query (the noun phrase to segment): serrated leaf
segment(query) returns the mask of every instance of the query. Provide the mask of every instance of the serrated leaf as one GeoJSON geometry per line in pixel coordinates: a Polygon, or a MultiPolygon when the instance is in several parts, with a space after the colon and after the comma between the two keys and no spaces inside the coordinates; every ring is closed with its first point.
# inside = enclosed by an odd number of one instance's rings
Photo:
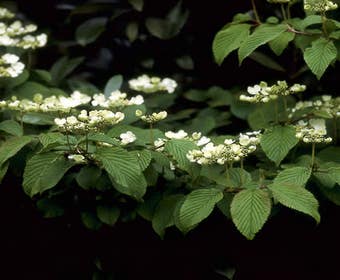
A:
{"type": "Polygon", "coordinates": [[[101,222],[110,226],[112,226],[116,223],[118,219],[120,214],[120,210],[118,207],[114,206],[102,205],[98,205],[96,209],[97,215],[97,216],[101,222]]]}
{"type": "Polygon", "coordinates": [[[315,24],[321,24],[322,22],[322,17],[319,15],[309,15],[300,22],[298,23],[297,27],[302,30],[304,30],[308,27],[315,24]]]}
{"type": "Polygon", "coordinates": [[[136,157],[139,164],[141,170],[143,171],[148,167],[151,162],[152,158],[151,153],[149,150],[139,150],[137,151],[131,151],[130,153],[134,155],[136,157]]]}
{"type": "Polygon", "coordinates": [[[298,142],[298,140],[295,135],[296,134],[294,126],[276,126],[266,130],[262,136],[261,135],[260,143],[263,150],[266,153],[267,157],[276,163],[278,166],[282,160],[286,157],[289,152],[298,142]]]}
{"type": "Polygon", "coordinates": [[[26,194],[32,197],[56,186],[57,184],[68,170],[76,164],[73,161],[67,160],[61,155],[55,153],[49,152],[51,153],[38,154],[34,156],[29,160],[27,161],[23,176],[23,188],[26,194]]]}
{"type": "Polygon", "coordinates": [[[178,220],[176,224],[182,232],[186,232],[206,218],[210,215],[214,208],[216,203],[220,201],[223,197],[222,191],[218,189],[211,188],[209,189],[198,189],[193,191],[188,195],[186,197],[181,205],[177,214],[177,220],[178,220]]]}
{"type": "Polygon", "coordinates": [[[97,151],[95,155],[96,159],[100,161],[107,172],[114,180],[118,185],[114,185],[117,190],[125,194],[135,197],[136,199],[140,199],[145,193],[146,189],[146,182],[142,181],[141,169],[135,156],[127,151],[119,147],[102,147],[97,149],[97,151]]]}
{"type": "Polygon", "coordinates": [[[311,70],[317,77],[319,80],[325,71],[331,63],[332,61],[336,59],[337,55],[337,49],[332,41],[328,40],[324,38],[320,38],[312,42],[312,46],[308,48],[304,51],[304,59],[308,66],[311,70]]]}
{"type": "Polygon", "coordinates": [[[76,40],[81,46],[85,46],[90,43],[94,42],[103,32],[105,28],[107,22],[107,18],[102,17],[98,17],[96,18],[92,18],[86,21],[79,26],[78,27],[75,34],[76,40]]]}
{"type": "Polygon", "coordinates": [[[223,29],[217,33],[214,39],[212,49],[213,47],[213,52],[215,60],[220,65],[226,57],[233,51],[240,47],[241,43],[248,37],[251,25],[247,24],[237,24],[235,25],[231,25],[223,29]]]}
{"type": "Polygon", "coordinates": [[[108,81],[105,86],[104,93],[106,97],[109,97],[111,94],[113,92],[120,89],[122,85],[123,81],[123,76],[121,75],[116,75],[112,77],[111,77],[108,81]]]}
{"type": "Polygon", "coordinates": [[[335,162],[340,164],[340,157],[336,157],[335,155],[340,155],[340,147],[331,146],[329,147],[328,147],[319,152],[317,155],[318,158],[326,162],[335,162]]]}
{"type": "Polygon", "coordinates": [[[95,186],[98,180],[102,174],[101,169],[100,169],[96,166],[87,166],[89,165],[82,167],[80,171],[76,176],[75,178],[79,186],[86,190],[93,188],[95,188],[95,186]]]}
{"type": "Polygon", "coordinates": [[[320,221],[320,215],[318,212],[318,208],[319,204],[314,195],[304,188],[300,186],[296,185],[287,184],[281,183],[275,184],[275,183],[268,186],[268,187],[272,192],[273,196],[276,200],[282,204],[287,207],[301,212],[311,216],[319,223],[320,221]]]}
{"type": "Polygon", "coordinates": [[[309,179],[311,175],[311,168],[303,167],[292,167],[294,168],[289,168],[282,171],[276,176],[274,180],[274,184],[280,184],[282,183],[286,185],[291,185],[304,186],[307,182],[309,179]]]}
{"type": "Polygon", "coordinates": [[[0,123],[0,130],[5,132],[14,136],[18,136],[19,137],[23,135],[23,130],[21,126],[18,122],[11,120],[6,120],[0,123]]]}
{"type": "Polygon", "coordinates": [[[164,197],[158,204],[155,210],[152,220],[152,226],[155,231],[159,236],[163,238],[165,233],[165,229],[174,225],[175,224],[174,219],[174,212],[178,204],[184,196],[185,195],[179,194],[177,195],[172,195],[164,197]]]}
{"type": "Polygon", "coordinates": [[[335,186],[332,188],[326,188],[319,186],[319,188],[324,196],[329,200],[332,202],[336,205],[340,206],[340,186],[335,186]]]}
{"type": "Polygon", "coordinates": [[[286,31],[286,32],[281,33],[280,35],[273,40],[269,42],[269,45],[270,47],[277,56],[280,56],[287,47],[289,43],[289,42],[293,41],[295,37],[295,33],[286,31]]]}
{"type": "Polygon", "coordinates": [[[8,139],[7,141],[3,142],[0,148],[0,166],[2,165],[9,159],[15,155],[25,146],[32,141],[33,137],[29,136],[21,136],[23,137],[19,137],[8,139]]]}
{"type": "Polygon", "coordinates": [[[271,201],[267,191],[256,189],[252,189],[250,190],[244,190],[235,195],[234,199],[232,201],[230,210],[232,219],[235,225],[240,232],[248,239],[253,239],[257,233],[263,226],[267,220],[270,214],[271,210],[271,201]]]}
{"type": "Polygon", "coordinates": [[[167,151],[176,161],[179,167],[184,170],[188,171],[190,168],[191,164],[189,160],[188,160],[186,156],[189,151],[198,148],[196,144],[193,142],[189,140],[179,139],[172,139],[165,143],[165,151],[167,151]]]}
{"type": "Polygon", "coordinates": [[[260,26],[256,28],[254,32],[245,40],[243,42],[240,47],[238,51],[238,55],[240,64],[241,64],[243,60],[259,47],[271,41],[287,30],[287,26],[284,24],[273,25],[269,24],[261,24],[260,26]]]}
{"type": "Polygon", "coordinates": [[[49,146],[54,144],[61,143],[63,142],[63,138],[64,138],[63,134],[62,134],[58,132],[52,132],[50,133],[43,133],[39,135],[39,140],[43,146],[45,148],[49,146]]]}
{"type": "Polygon", "coordinates": [[[249,58],[266,67],[267,68],[272,69],[276,71],[285,72],[285,69],[278,63],[270,57],[266,55],[263,53],[256,51],[255,51],[249,55],[249,58]]]}
{"type": "MultiPolygon", "coordinates": [[[[54,63],[50,71],[52,79],[53,84],[58,86],[60,82],[70,74],[83,62],[84,58],[85,57],[79,57],[71,59],[67,58],[69,57],[64,56],[54,63]]],[[[34,93],[39,92],[41,91],[37,91],[34,93]]]]}
{"type": "Polygon", "coordinates": [[[336,184],[340,184],[340,164],[339,164],[335,162],[326,162],[324,163],[319,163],[319,166],[317,170],[313,174],[318,180],[321,184],[323,186],[327,188],[333,188],[336,184]]]}

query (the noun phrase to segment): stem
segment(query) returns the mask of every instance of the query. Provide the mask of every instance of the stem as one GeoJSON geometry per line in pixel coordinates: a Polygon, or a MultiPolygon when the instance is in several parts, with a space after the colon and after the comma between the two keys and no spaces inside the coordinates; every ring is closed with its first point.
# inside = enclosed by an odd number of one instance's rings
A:
{"type": "Polygon", "coordinates": [[[255,0],[251,0],[253,12],[254,12],[255,18],[258,23],[261,23],[261,21],[258,13],[257,10],[255,2],[255,0]]]}
{"type": "Polygon", "coordinates": [[[241,175],[240,180],[241,178],[241,184],[243,187],[244,179],[243,177],[244,173],[243,175],[244,167],[244,163],[242,158],[240,161],[241,175]]]}
{"type": "Polygon", "coordinates": [[[70,153],[72,151],[71,146],[69,139],[69,134],[67,130],[66,132],[66,136],[67,142],[69,149],[70,153]]]}
{"type": "Polygon", "coordinates": [[[279,122],[279,118],[278,105],[278,101],[276,98],[275,103],[275,121],[277,125],[279,122]]]}
{"type": "Polygon", "coordinates": [[[150,123],[150,138],[151,144],[154,148],[154,138],[153,129],[153,125],[154,124],[150,123]]]}
{"type": "Polygon", "coordinates": [[[288,111],[287,100],[285,96],[283,98],[283,102],[285,114],[285,119],[288,120],[288,113],[287,109],[288,111]]]}
{"type": "Polygon", "coordinates": [[[315,143],[312,143],[312,153],[311,157],[312,157],[311,161],[311,165],[312,169],[313,169],[315,161],[315,143]]]}
{"type": "Polygon", "coordinates": [[[337,141],[337,119],[335,116],[333,119],[333,142],[336,147],[337,141]]]}
{"type": "Polygon", "coordinates": [[[287,22],[287,17],[286,12],[284,6],[284,4],[281,4],[281,10],[282,16],[285,22],[286,20],[287,22]]]}
{"type": "Polygon", "coordinates": [[[87,155],[88,152],[88,148],[89,144],[88,137],[88,133],[86,130],[85,138],[86,138],[85,142],[86,148],[85,149],[87,155]]]}
{"type": "Polygon", "coordinates": [[[288,20],[291,19],[291,13],[290,9],[291,5],[289,3],[287,6],[287,11],[286,9],[287,13],[288,20]]]}
{"type": "Polygon", "coordinates": [[[326,38],[328,38],[328,33],[326,27],[326,23],[327,19],[326,14],[324,11],[321,16],[322,20],[322,27],[323,33],[326,38]]]}
{"type": "Polygon", "coordinates": [[[226,164],[226,168],[227,182],[227,187],[233,187],[231,185],[231,181],[229,169],[228,163],[226,164]]]}
{"type": "Polygon", "coordinates": [[[20,125],[23,131],[24,128],[23,121],[23,113],[24,112],[20,111],[20,125]]]}

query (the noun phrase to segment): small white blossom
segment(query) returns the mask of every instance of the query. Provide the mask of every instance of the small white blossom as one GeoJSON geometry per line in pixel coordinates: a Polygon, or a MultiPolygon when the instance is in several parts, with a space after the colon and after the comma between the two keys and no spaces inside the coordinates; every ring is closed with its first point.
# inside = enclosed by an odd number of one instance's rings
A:
{"type": "Polygon", "coordinates": [[[129,83],[130,88],[134,90],[139,91],[146,93],[152,93],[160,91],[166,91],[169,93],[173,93],[177,87],[177,82],[169,78],[160,79],[159,77],[150,77],[147,75],[143,75],[135,79],[130,80],[129,83]]]}
{"type": "Polygon", "coordinates": [[[169,131],[165,132],[165,136],[170,139],[183,139],[188,136],[188,133],[183,130],[179,130],[178,132],[169,131]]]}
{"type": "Polygon", "coordinates": [[[120,134],[121,142],[124,145],[128,145],[126,144],[133,143],[136,139],[136,135],[130,131],[127,131],[127,132],[120,134]]]}
{"type": "Polygon", "coordinates": [[[306,143],[328,143],[332,141],[332,138],[327,136],[326,124],[324,119],[311,119],[307,122],[301,121],[299,121],[295,127],[296,129],[296,137],[306,143]]]}

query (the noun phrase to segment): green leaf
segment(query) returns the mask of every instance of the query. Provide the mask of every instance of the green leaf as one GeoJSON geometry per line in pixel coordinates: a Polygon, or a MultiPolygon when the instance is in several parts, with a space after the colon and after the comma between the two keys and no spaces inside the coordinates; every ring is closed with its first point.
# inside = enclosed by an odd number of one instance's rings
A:
{"type": "Polygon", "coordinates": [[[146,27],[152,35],[161,39],[169,39],[177,35],[183,27],[186,22],[189,15],[189,10],[182,10],[182,1],[179,1],[169,12],[164,19],[158,18],[147,18],[145,22],[146,27]]]}
{"type": "Polygon", "coordinates": [[[300,22],[297,27],[302,30],[304,30],[308,27],[315,24],[321,24],[322,22],[322,17],[319,15],[309,15],[300,22]]]}
{"type": "Polygon", "coordinates": [[[260,26],[256,28],[254,32],[245,40],[243,42],[240,47],[238,51],[238,54],[240,65],[244,59],[248,56],[256,49],[262,45],[263,45],[274,39],[287,30],[287,26],[284,24],[275,25],[267,24],[261,24],[260,26]]]}
{"type": "Polygon", "coordinates": [[[39,138],[39,140],[43,146],[45,148],[51,145],[58,144],[63,144],[64,142],[64,135],[58,132],[52,132],[50,133],[43,133],[38,136],[39,138]]]}
{"type": "Polygon", "coordinates": [[[37,201],[37,207],[42,213],[43,211],[43,216],[46,218],[51,218],[63,216],[65,211],[64,208],[59,201],[53,198],[43,198],[37,201]]]}
{"type": "Polygon", "coordinates": [[[256,51],[255,51],[249,55],[249,58],[266,67],[267,68],[272,69],[276,71],[285,72],[285,70],[283,67],[270,57],[260,52],[256,51]]]}
{"type": "MultiPolygon", "coordinates": [[[[58,85],[59,85],[61,81],[74,71],[84,60],[84,57],[79,57],[71,59],[67,58],[69,57],[64,56],[54,63],[50,71],[52,79],[53,84],[57,86],[58,85]]],[[[39,92],[41,91],[36,91],[39,92]]]]}
{"type": "Polygon", "coordinates": [[[95,166],[83,166],[80,171],[76,176],[76,180],[79,186],[86,190],[90,189],[94,189],[96,184],[98,180],[102,174],[101,169],[95,166]]]}
{"type": "Polygon", "coordinates": [[[223,194],[221,190],[213,188],[208,189],[198,189],[193,191],[188,195],[186,197],[181,205],[177,214],[177,218],[178,222],[176,224],[182,232],[187,232],[193,227],[199,223],[210,215],[214,208],[216,203],[220,201],[223,197],[223,194]]]}
{"type": "Polygon", "coordinates": [[[327,188],[333,188],[336,184],[340,184],[340,164],[333,162],[327,162],[323,163],[319,163],[318,169],[313,174],[321,184],[323,186],[327,188]]]}
{"type": "Polygon", "coordinates": [[[111,77],[107,83],[106,83],[104,91],[105,96],[108,97],[112,94],[111,93],[115,91],[120,89],[122,85],[123,81],[123,76],[121,75],[116,75],[112,77],[111,77]]]}
{"type": "Polygon", "coordinates": [[[55,153],[49,152],[50,153],[37,154],[27,161],[23,176],[23,188],[26,194],[32,197],[37,194],[41,194],[45,191],[50,189],[57,185],[58,182],[62,179],[64,175],[71,167],[75,165],[74,161],[67,160],[61,155],[55,153]]]}
{"type": "Polygon", "coordinates": [[[0,123],[0,130],[1,130],[5,132],[14,136],[18,136],[19,137],[23,135],[23,130],[21,126],[18,122],[11,120],[6,120],[0,123]]]}
{"type": "Polygon", "coordinates": [[[340,206],[340,186],[335,186],[332,188],[326,188],[319,186],[319,188],[324,196],[329,200],[335,204],[335,205],[340,206]]]}
{"type": "Polygon", "coordinates": [[[107,172],[114,180],[118,185],[115,185],[115,188],[119,191],[123,193],[134,197],[140,200],[145,193],[146,189],[146,182],[140,181],[142,180],[140,167],[136,157],[134,155],[119,147],[102,147],[97,149],[97,151],[95,155],[96,159],[100,161],[107,172]]]}
{"type": "Polygon", "coordinates": [[[131,22],[127,25],[126,30],[126,35],[130,42],[134,42],[136,40],[138,36],[139,28],[138,22],[131,22]]]}
{"type": "Polygon", "coordinates": [[[319,38],[313,42],[311,47],[307,48],[304,52],[304,59],[308,66],[311,70],[317,77],[319,80],[325,71],[331,63],[332,61],[336,59],[337,55],[337,49],[332,41],[328,40],[324,38],[319,38]]]}
{"type": "Polygon", "coordinates": [[[120,215],[120,209],[115,206],[102,205],[98,205],[96,209],[97,215],[99,219],[101,222],[110,226],[113,226],[117,222],[120,215]]]}
{"type": "Polygon", "coordinates": [[[319,204],[315,197],[309,191],[304,188],[300,186],[296,185],[281,183],[275,184],[275,183],[268,186],[268,187],[272,192],[274,198],[279,202],[285,206],[290,208],[301,212],[311,216],[319,223],[320,221],[320,215],[318,212],[318,208],[319,204]]]}
{"type": "Polygon", "coordinates": [[[15,155],[25,146],[32,141],[33,138],[30,136],[21,136],[23,137],[13,138],[9,139],[1,144],[0,151],[0,166],[2,165],[9,159],[15,155]]]}
{"type": "Polygon", "coordinates": [[[329,147],[328,147],[319,152],[317,155],[318,158],[326,162],[335,162],[340,164],[340,157],[334,156],[336,155],[340,155],[340,147],[331,146],[329,147]]]}
{"type": "Polygon", "coordinates": [[[143,203],[139,204],[138,208],[136,209],[138,214],[143,218],[146,220],[151,222],[155,211],[161,198],[162,198],[160,193],[158,192],[152,192],[154,193],[150,193],[150,195],[143,198],[143,203]]]}
{"type": "Polygon", "coordinates": [[[101,17],[95,17],[97,18],[92,18],[86,21],[79,26],[76,30],[75,34],[76,40],[80,45],[85,46],[90,43],[94,42],[103,32],[107,23],[107,18],[101,17]]]}
{"type": "Polygon", "coordinates": [[[128,0],[128,2],[132,5],[134,9],[140,12],[143,10],[144,2],[144,0],[128,0]]]}
{"type": "Polygon", "coordinates": [[[295,37],[295,33],[287,31],[280,34],[280,35],[273,40],[269,42],[269,45],[270,47],[277,56],[280,56],[287,47],[289,43],[289,42],[293,41],[295,37]]]}
{"type": "Polygon", "coordinates": [[[51,92],[49,88],[39,83],[31,81],[24,82],[26,83],[21,84],[17,87],[13,88],[9,93],[10,95],[14,95],[20,98],[21,99],[32,99],[35,94],[38,93],[42,94],[45,97],[50,96],[51,92]]]}
{"type": "Polygon", "coordinates": [[[1,165],[0,166],[0,185],[2,181],[6,174],[8,170],[9,164],[7,161],[6,163],[5,163],[1,165]]]}
{"type": "Polygon", "coordinates": [[[96,142],[101,142],[116,146],[121,146],[120,141],[107,135],[103,133],[92,133],[87,136],[87,140],[86,137],[81,138],[78,143],[82,143],[88,141],[86,140],[96,142]]]}
{"type": "Polygon", "coordinates": [[[178,204],[184,196],[185,195],[179,194],[177,195],[172,195],[164,197],[158,204],[155,210],[152,220],[152,226],[155,231],[159,236],[163,238],[165,233],[165,229],[174,225],[175,224],[174,219],[174,212],[178,204]]]}
{"type": "Polygon", "coordinates": [[[248,37],[251,25],[247,24],[237,24],[235,25],[231,25],[223,29],[217,33],[214,39],[212,49],[213,47],[213,52],[215,60],[220,65],[226,57],[233,51],[240,47],[241,43],[248,37]]]}
{"type": "Polygon", "coordinates": [[[184,170],[188,171],[190,168],[191,164],[189,160],[187,159],[186,155],[190,150],[197,149],[197,145],[193,142],[189,140],[179,139],[172,139],[165,143],[165,151],[169,153],[176,161],[179,167],[184,170]]]}
{"type": "Polygon", "coordinates": [[[141,170],[143,171],[148,167],[151,162],[152,158],[151,153],[149,150],[140,150],[136,151],[131,151],[130,153],[134,155],[137,159],[141,170]]]}
{"type": "Polygon", "coordinates": [[[81,219],[85,227],[91,230],[99,230],[102,225],[101,221],[98,218],[95,214],[95,213],[88,211],[86,211],[81,213],[81,219]]]}
{"type": "Polygon", "coordinates": [[[257,189],[253,189],[249,190],[244,190],[235,195],[234,199],[232,201],[230,210],[232,219],[235,225],[240,232],[248,239],[253,239],[258,232],[263,226],[267,220],[270,214],[271,210],[271,200],[267,192],[263,190],[257,189]]]}
{"type": "Polygon", "coordinates": [[[276,126],[266,130],[262,136],[261,135],[260,143],[263,150],[266,154],[268,158],[276,163],[278,166],[282,160],[286,157],[289,152],[298,142],[298,140],[295,135],[296,134],[294,126],[276,126]]]}
{"type": "Polygon", "coordinates": [[[304,186],[307,182],[309,179],[311,175],[311,168],[301,167],[292,167],[294,168],[289,168],[282,171],[276,176],[274,180],[274,184],[280,184],[291,185],[304,186]]]}

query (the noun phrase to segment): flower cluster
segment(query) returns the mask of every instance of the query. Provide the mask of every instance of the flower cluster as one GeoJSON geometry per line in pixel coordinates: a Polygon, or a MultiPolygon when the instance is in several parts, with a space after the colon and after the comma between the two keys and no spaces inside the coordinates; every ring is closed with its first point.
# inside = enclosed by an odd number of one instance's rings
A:
{"type": "Polygon", "coordinates": [[[303,116],[307,114],[307,110],[308,111],[322,112],[324,115],[328,115],[329,118],[335,118],[340,117],[340,97],[332,98],[332,96],[328,95],[323,95],[322,94],[321,99],[317,99],[313,101],[300,101],[296,103],[294,108],[292,108],[289,117],[292,118],[295,113],[302,112],[303,112],[304,109],[306,112],[303,116]]]}
{"type": "Polygon", "coordinates": [[[120,141],[122,145],[126,145],[130,143],[133,143],[137,139],[135,134],[133,132],[129,131],[128,131],[124,133],[121,133],[119,137],[120,137],[120,141]]]}
{"type": "Polygon", "coordinates": [[[19,61],[19,57],[15,55],[6,53],[0,57],[0,77],[10,77],[14,78],[20,75],[23,71],[25,67],[25,65],[19,61]]]}
{"type": "Polygon", "coordinates": [[[147,75],[143,75],[135,79],[130,80],[129,83],[130,88],[134,90],[139,91],[146,93],[152,93],[160,91],[166,91],[169,93],[173,93],[177,87],[177,83],[174,79],[166,78],[162,79],[158,77],[150,77],[147,75]]]}
{"type": "Polygon", "coordinates": [[[150,115],[144,115],[142,111],[140,110],[136,110],[135,115],[141,119],[143,121],[147,123],[152,124],[160,121],[166,118],[167,116],[167,112],[165,111],[163,111],[156,113],[155,112],[150,115]]]}
{"type": "Polygon", "coordinates": [[[323,13],[330,10],[334,10],[338,8],[338,5],[335,3],[331,1],[327,0],[304,0],[304,8],[306,11],[317,12],[323,13]]]}
{"type": "Polygon", "coordinates": [[[3,22],[0,22],[0,46],[8,46],[21,48],[26,49],[33,49],[45,46],[47,42],[47,35],[43,33],[39,34],[35,36],[30,34],[37,30],[37,26],[33,24],[24,25],[21,21],[15,21],[9,25],[3,22]]]}
{"type": "Polygon", "coordinates": [[[198,146],[203,146],[207,144],[211,141],[211,139],[205,136],[204,136],[199,132],[195,132],[190,135],[186,132],[184,130],[180,130],[176,132],[170,131],[165,132],[165,134],[166,138],[158,138],[158,139],[154,141],[154,146],[158,152],[164,150],[164,146],[167,141],[173,139],[183,139],[192,141],[198,146]]]}
{"type": "Polygon", "coordinates": [[[116,124],[120,122],[124,119],[124,114],[120,112],[115,113],[111,111],[107,110],[95,110],[87,112],[86,110],[82,110],[78,116],[71,116],[64,118],[56,118],[54,121],[55,123],[61,131],[66,132],[83,133],[91,131],[97,131],[106,126],[112,125],[116,124]]]}
{"type": "Polygon", "coordinates": [[[285,81],[277,81],[277,83],[269,87],[266,82],[261,81],[260,84],[256,85],[247,88],[248,95],[241,94],[240,100],[252,103],[266,103],[272,100],[276,99],[280,96],[285,96],[305,91],[306,87],[305,85],[295,84],[289,87],[285,81]]]}
{"type": "Polygon", "coordinates": [[[40,94],[35,94],[32,100],[24,99],[19,101],[16,96],[12,96],[11,100],[7,101],[0,101],[0,108],[24,112],[63,112],[68,113],[73,108],[83,105],[87,104],[91,101],[91,97],[78,91],[74,91],[70,97],[60,96],[55,96],[55,95],[45,98],[40,94]]]}
{"type": "Polygon", "coordinates": [[[127,99],[127,94],[123,93],[118,90],[112,92],[108,98],[103,94],[95,94],[91,103],[94,106],[99,106],[103,108],[109,108],[111,109],[116,108],[120,108],[133,105],[140,105],[144,103],[144,98],[140,95],[135,96],[130,99],[127,99]]]}
{"type": "Polygon", "coordinates": [[[7,9],[6,8],[0,7],[0,19],[9,19],[14,17],[16,15],[14,14],[7,9]]]}
{"type": "Polygon", "coordinates": [[[187,157],[191,162],[195,162],[201,165],[213,164],[216,163],[222,165],[228,162],[240,161],[240,160],[256,150],[256,146],[260,140],[260,131],[255,131],[253,132],[249,132],[244,134],[240,134],[237,140],[231,139],[226,139],[223,144],[216,145],[211,142],[205,145],[202,149],[198,150],[192,150],[188,152],[187,157]]]}
{"type": "Polygon", "coordinates": [[[296,137],[306,143],[328,143],[332,141],[332,137],[327,137],[327,133],[325,121],[324,119],[311,119],[307,122],[303,121],[302,120],[297,123],[296,128],[296,137]]]}
{"type": "Polygon", "coordinates": [[[87,161],[83,155],[79,154],[70,154],[69,156],[68,154],[68,159],[73,161],[79,164],[84,163],[88,162],[87,161]]]}

